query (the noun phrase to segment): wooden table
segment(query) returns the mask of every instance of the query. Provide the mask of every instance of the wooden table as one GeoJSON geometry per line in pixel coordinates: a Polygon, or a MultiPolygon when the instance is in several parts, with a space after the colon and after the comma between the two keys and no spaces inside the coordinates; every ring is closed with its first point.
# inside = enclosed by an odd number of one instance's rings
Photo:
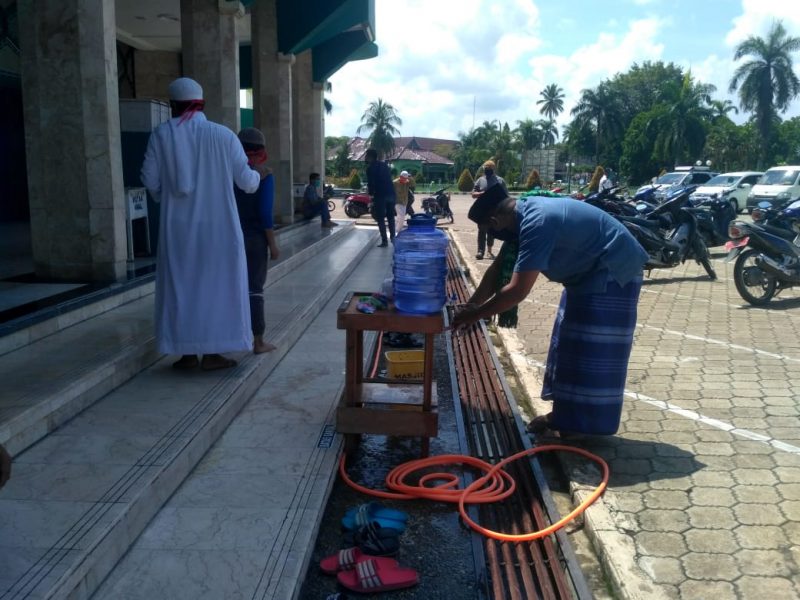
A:
{"type": "Polygon", "coordinates": [[[422,437],[422,456],[428,456],[430,438],[438,435],[438,416],[433,378],[434,336],[444,330],[443,312],[427,315],[414,315],[398,312],[392,303],[387,309],[370,314],[359,312],[356,307],[360,296],[370,296],[369,292],[349,292],[337,311],[337,328],[346,330],[346,362],[345,389],[337,411],[336,427],[339,432],[345,434],[345,451],[353,450],[364,433],[385,435],[422,437]],[[406,380],[387,381],[365,378],[363,366],[363,331],[418,333],[425,335],[423,380],[414,384],[406,380]]]}

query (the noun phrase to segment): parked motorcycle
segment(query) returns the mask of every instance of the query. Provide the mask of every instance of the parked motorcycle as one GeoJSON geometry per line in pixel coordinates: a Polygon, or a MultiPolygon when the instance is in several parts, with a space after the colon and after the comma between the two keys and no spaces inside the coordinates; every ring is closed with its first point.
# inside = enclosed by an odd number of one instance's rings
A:
{"type": "Polygon", "coordinates": [[[793,202],[789,202],[777,204],[774,202],[762,202],[750,212],[753,223],[761,226],[768,232],[791,241],[795,238],[795,234],[792,229],[792,220],[783,214],[783,209],[793,202]]]}
{"type": "Polygon", "coordinates": [[[686,208],[695,216],[699,232],[707,247],[721,246],[729,241],[728,232],[728,226],[736,217],[736,212],[727,198],[714,194],[708,199],[692,205],[692,207],[686,208]]]}
{"type": "Polygon", "coordinates": [[[737,259],[734,268],[734,282],[737,290],[742,298],[752,305],[761,306],[766,304],[783,290],[800,285],[800,200],[783,209],[780,216],[790,222],[795,237],[791,242],[781,235],[776,235],[761,225],[737,220],[730,223],[729,230],[730,241],[725,247],[730,250],[728,260],[737,259]]]}
{"type": "Polygon", "coordinates": [[[621,216],[617,217],[628,229],[647,252],[650,257],[644,269],[665,268],[672,268],[691,258],[701,264],[711,280],[715,280],[717,276],[711,265],[708,250],[699,232],[696,217],[686,206],[689,196],[694,190],[694,186],[677,190],[668,196],[665,202],[658,206],[644,217],[621,216]]]}
{"type": "Polygon", "coordinates": [[[639,216],[640,212],[635,204],[625,201],[618,193],[619,188],[616,187],[601,191],[592,193],[584,197],[583,201],[608,213],[615,216],[623,215],[632,216],[639,216]]]}
{"type": "Polygon", "coordinates": [[[445,187],[435,192],[422,200],[422,210],[428,215],[438,217],[444,216],[450,219],[450,223],[454,223],[454,216],[449,206],[449,195],[444,192],[449,188],[445,187]]]}
{"type": "Polygon", "coordinates": [[[335,210],[336,206],[332,199],[330,199],[334,197],[334,186],[331,184],[325,184],[323,188],[323,197],[327,202],[328,206],[328,210],[331,212],[335,210]]]}
{"type": "Polygon", "coordinates": [[[356,219],[370,212],[371,201],[369,195],[365,193],[350,194],[346,197],[344,205],[344,211],[348,217],[356,219]]]}

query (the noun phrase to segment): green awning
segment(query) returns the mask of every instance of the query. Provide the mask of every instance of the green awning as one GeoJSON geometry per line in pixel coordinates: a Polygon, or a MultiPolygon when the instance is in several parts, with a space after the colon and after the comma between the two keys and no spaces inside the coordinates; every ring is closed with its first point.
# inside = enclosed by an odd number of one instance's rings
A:
{"type": "Polygon", "coordinates": [[[312,76],[314,81],[321,82],[326,80],[348,62],[355,60],[362,60],[376,57],[378,53],[377,45],[369,41],[365,41],[362,35],[358,32],[344,32],[324,43],[314,47],[312,51],[312,76]]]}
{"type": "Polygon", "coordinates": [[[308,0],[304,2],[296,0],[277,0],[278,35],[279,52],[296,54],[315,47],[345,32],[359,32],[365,42],[374,42],[375,20],[374,0],[308,0]]]}

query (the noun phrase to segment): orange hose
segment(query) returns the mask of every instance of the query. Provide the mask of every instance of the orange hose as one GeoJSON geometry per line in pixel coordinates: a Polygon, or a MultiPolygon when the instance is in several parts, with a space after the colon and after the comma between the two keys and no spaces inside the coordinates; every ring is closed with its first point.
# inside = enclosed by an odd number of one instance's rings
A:
{"type": "Polygon", "coordinates": [[[458,503],[460,516],[474,530],[492,539],[514,542],[532,541],[554,533],[587,509],[606,489],[609,477],[609,467],[603,459],[583,449],[561,445],[542,445],[519,452],[493,465],[479,459],[464,455],[445,455],[409,461],[394,468],[386,477],[386,485],[392,492],[371,489],[353,482],[346,473],[346,454],[342,455],[339,464],[339,474],[347,485],[365,494],[385,499],[406,500],[421,498],[442,502],[458,503]],[[506,465],[521,458],[542,452],[559,450],[579,454],[597,463],[601,467],[602,481],[589,496],[567,515],[545,529],[523,534],[508,534],[487,529],[474,522],[466,512],[465,505],[500,501],[510,496],[516,490],[516,484],[512,477],[502,469],[506,465]],[[458,477],[451,473],[430,473],[420,477],[418,485],[405,484],[404,480],[417,470],[434,466],[452,464],[467,465],[486,472],[462,490],[457,488],[458,477]],[[443,482],[437,485],[426,485],[437,481],[443,482]]]}

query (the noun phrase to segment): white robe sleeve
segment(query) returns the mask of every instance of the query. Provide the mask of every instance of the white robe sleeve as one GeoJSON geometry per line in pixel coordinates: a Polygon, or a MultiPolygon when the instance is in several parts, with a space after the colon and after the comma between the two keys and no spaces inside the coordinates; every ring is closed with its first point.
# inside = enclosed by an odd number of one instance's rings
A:
{"type": "Polygon", "coordinates": [[[239,188],[247,193],[253,193],[257,191],[261,180],[259,173],[254,170],[249,166],[246,155],[237,137],[233,134],[231,146],[231,158],[232,170],[234,181],[239,188]]]}
{"type": "Polygon", "coordinates": [[[140,175],[142,182],[156,202],[160,202],[161,186],[161,175],[160,171],[161,161],[158,142],[156,140],[156,133],[154,132],[150,135],[140,175]]]}

